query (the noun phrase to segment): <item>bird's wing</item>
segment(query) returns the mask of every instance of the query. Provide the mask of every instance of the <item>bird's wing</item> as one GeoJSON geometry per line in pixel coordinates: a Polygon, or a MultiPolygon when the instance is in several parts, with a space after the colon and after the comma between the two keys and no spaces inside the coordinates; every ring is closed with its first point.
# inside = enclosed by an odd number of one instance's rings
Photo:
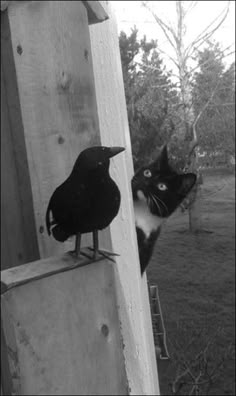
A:
{"type": "Polygon", "coordinates": [[[86,188],[81,188],[81,186],[76,187],[74,184],[68,183],[64,183],[56,189],[51,198],[48,208],[46,216],[46,221],[49,227],[54,224],[68,225],[69,227],[76,222],[81,218],[83,218],[91,207],[91,200],[86,188]],[[49,215],[50,209],[52,213],[53,219],[50,223],[49,215]]]}

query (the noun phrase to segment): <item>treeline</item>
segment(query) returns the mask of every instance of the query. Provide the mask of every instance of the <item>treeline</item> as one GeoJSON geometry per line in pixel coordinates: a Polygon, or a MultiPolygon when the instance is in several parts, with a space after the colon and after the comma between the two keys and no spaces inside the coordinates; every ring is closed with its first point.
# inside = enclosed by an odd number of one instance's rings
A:
{"type": "MultiPolygon", "coordinates": [[[[125,90],[125,92],[135,169],[148,161],[157,155],[159,149],[164,143],[168,143],[173,157],[181,161],[177,165],[182,169],[185,165],[181,160],[185,156],[179,156],[178,152],[182,149],[178,146],[178,135],[183,124],[181,119],[183,103],[181,101],[180,89],[171,72],[167,71],[158,46],[158,42],[153,40],[147,41],[145,36],[139,41],[138,36],[138,30],[134,27],[129,35],[123,32],[120,33],[119,40],[125,90]]],[[[197,131],[199,152],[204,153],[209,160],[215,156],[224,154],[228,158],[234,157],[235,143],[235,63],[226,68],[224,64],[224,53],[218,43],[209,42],[205,43],[204,49],[197,52],[195,61],[196,65],[195,70],[189,78],[191,82],[191,102],[187,104],[193,111],[195,118],[201,113],[196,127],[197,131]]]]}

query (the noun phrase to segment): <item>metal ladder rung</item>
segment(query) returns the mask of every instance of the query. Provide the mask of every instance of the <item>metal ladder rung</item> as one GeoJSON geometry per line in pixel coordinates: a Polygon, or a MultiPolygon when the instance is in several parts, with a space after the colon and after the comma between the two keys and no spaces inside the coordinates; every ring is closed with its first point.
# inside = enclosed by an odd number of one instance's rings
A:
{"type": "Polygon", "coordinates": [[[148,285],[150,302],[150,305],[152,317],[152,324],[154,341],[155,347],[156,345],[160,349],[160,353],[157,358],[164,359],[170,359],[166,343],[166,334],[164,324],[164,320],[163,320],[161,308],[157,285],[151,285],[153,286],[148,285]],[[162,330],[164,331],[159,331],[162,330]]]}

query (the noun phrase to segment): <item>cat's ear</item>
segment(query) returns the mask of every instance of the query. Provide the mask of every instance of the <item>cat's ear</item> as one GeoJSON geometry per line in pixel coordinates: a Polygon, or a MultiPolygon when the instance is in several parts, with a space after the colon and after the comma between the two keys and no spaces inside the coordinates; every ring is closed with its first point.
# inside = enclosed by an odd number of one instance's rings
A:
{"type": "Polygon", "coordinates": [[[191,173],[185,173],[187,174],[180,175],[181,179],[181,186],[179,192],[182,196],[186,196],[192,188],[196,182],[197,177],[196,176],[195,174],[191,173]]]}
{"type": "Polygon", "coordinates": [[[168,156],[167,145],[163,145],[165,146],[163,147],[161,152],[159,156],[159,159],[160,169],[164,169],[169,168],[168,161],[168,156]]]}

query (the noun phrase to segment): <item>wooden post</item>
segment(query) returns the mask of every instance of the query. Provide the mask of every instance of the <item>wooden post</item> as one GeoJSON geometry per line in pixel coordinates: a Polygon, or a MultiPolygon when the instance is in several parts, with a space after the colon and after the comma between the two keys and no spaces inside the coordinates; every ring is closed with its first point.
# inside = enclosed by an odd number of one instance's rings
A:
{"type": "MultiPolygon", "coordinates": [[[[126,146],[125,154],[112,160],[111,167],[112,176],[120,187],[122,199],[119,214],[108,229],[102,232],[101,245],[120,254],[112,268],[115,276],[111,280],[113,296],[108,293],[107,298],[112,300],[119,319],[116,323],[117,341],[120,335],[122,339],[122,357],[117,364],[117,382],[120,377],[122,385],[113,390],[114,394],[136,394],[158,395],[159,390],[146,277],[141,278],[138,256],[130,182],[133,172],[132,157],[116,26],[113,12],[108,2],[96,2],[97,6],[91,9],[90,16],[99,16],[104,22],[88,26],[88,6],[94,2],[87,2],[87,9],[81,1],[16,1],[10,3],[6,11],[9,25],[8,35],[12,47],[29,174],[34,212],[35,235],[41,259],[59,255],[66,250],[72,250],[71,242],[61,244],[48,237],[45,231],[45,213],[48,201],[53,191],[68,175],[80,151],[89,146],[100,144],[126,146]],[[119,374],[124,362],[125,377],[119,374]],[[100,15],[101,7],[106,11],[100,15]]],[[[27,310],[31,319],[39,307],[43,313],[48,300],[51,312],[43,319],[43,333],[38,332],[39,322],[32,328],[27,327],[32,338],[34,333],[46,341],[51,330],[56,335],[57,327],[53,327],[50,315],[58,322],[57,315],[60,311],[57,301],[57,295],[62,304],[61,292],[66,300],[63,306],[63,324],[67,314],[66,306],[70,301],[70,318],[68,327],[61,327],[60,341],[66,336],[74,364],[83,365],[84,353],[74,356],[73,351],[73,343],[69,343],[70,331],[76,332],[72,318],[77,321],[73,306],[75,295],[76,307],[85,292],[86,300],[85,309],[79,304],[78,312],[81,310],[81,322],[87,313],[91,319],[93,315],[100,324],[103,319],[103,311],[99,310],[96,316],[96,306],[104,303],[106,313],[108,308],[102,291],[106,284],[110,284],[108,266],[100,264],[91,266],[96,274],[91,274],[89,267],[79,268],[78,274],[84,273],[80,284],[79,276],[75,276],[81,288],[77,294],[73,279],[69,274],[78,270],[62,272],[68,281],[65,294],[60,273],[54,276],[46,276],[34,293],[33,286],[37,281],[20,286],[6,292],[3,300],[5,312],[10,312],[9,322],[14,322],[10,328],[17,329],[17,319],[18,311],[24,314],[24,301],[28,298],[27,310]],[[87,284],[91,291],[96,284],[98,292],[88,297],[87,284]],[[13,296],[9,305],[5,300],[8,294],[13,296]],[[41,295],[43,299],[43,308],[38,305],[41,295]],[[21,293],[23,298],[16,296],[16,292],[21,293]],[[99,283],[102,287],[99,295],[99,283]],[[45,300],[43,295],[47,289],[45,300]],[[46,321],[52,325],[47,327],[46,321]]],[[[55,361],[60,360],[57,366],[64,375],[69,357],[63,363],[64,350],[61,342],[55,344],[55,361]]],[[[113,361],[115,350],[120,350],[116,341],[107,362],[101,363],[102,353],[97,354],[98,363],[91,372],[96,371],[100,364],[109,371],[109,359],[113,361]]],[[[39,394],[48,394],[47,389],[55,390],[55,384],[50,384],[50,378],[46,377],[39,394]]],[[[27,349],[21,349],[24,363],[32,351],[27,339],[27,349]]],[[[111,392],[111,384],[105,383],[101,393],[111,392]]],[[[71,381],[68,394],[78,393],[71,381]]],[[[95,337],[95,333],[88,334],[84,331],[81,337],[89,336],[88,340],[95,337]]],[[[31,367],[28,363],[24,371],[33,375],[31,367]]],[[[59,257],[56,262],[59,269],[63,260],[59,257]]],[[[24,337],[17,341],[24,345],[24,337]]],[[[58,392],[64,389],[60,379],[61,386],[58,392]]],[[[12,134],[18,132],[13,127],[12,134]]],[[[25,324],[28,317],[25,312],[25,324]]],[[[110,383],[114,380],[111,374],[110,383]]],[[[24,389],[28,389],[25,382],[24,389]]]]}
{"type": "MultiPolygon", "coordinates": [[[[81,1],[15,1],[9,3],[8,9],[2,12],[2,17],[10,27],[5,29],[5,46],[9,52],[11,47],[19,96],[19,106],[11,106],[10,120],[15,120],[16,107],[19,109],[23,127],[30,181],[33,199],[35,231],[39,252],[41,258],[63,253],[66,247],[48,237],[45,227],[45,213],[50,196],[56,187],[67,178],[79,153],[86,147],[100,144],[100,139],[90,44],[87,10],[81,1]]],[[[3,56],[4,72],[7,82],[13,74],[9,75],[7,60],[3,56]]],[[[18,137],[19,132],[14,122],[11,128],[12,136],[18,137]]],[[[65,243],[67,250],[72,248],[72,242],[65,243]]],[[[26,192],[21,200],[21,204],[24,208],[26,192]]]]}
{"type": "Polygon", "coordinates": [[[30,182],[30,176],[24,134],[24,129],[21,112],[19,94],[15,69],[7,10],[1,14],[1,269],[22,264],[39,258],[39,254],[35,221],[33,206],[33,199],[30,182]]]}
{"type": "Polygon", "coordinates": [[[90,32],[92,55],[101,139],[103,145],[116,145],[126,147],[125,155],[117,157],[111,168],[111,173],[120,187],[122,199],[119,215],[112,223],[109,230],[111,242],[103,232],[103,244],[109,249],[110,243],[114,250],[120,254],[116,259],[117,264],[116,268],[117,272],[116,280],[121,323],[124,346],[125,361],[131,395],[141,394],[159,395],[159,388],[155,352],[153,339],[149,300],[146,278],[146,274],[141,279],[138,255],[131,188],[130,182],[133,174],[133,167],[130,138],[125,98],[117,29],[114,11],[112,9],[112,2],[102,1],[100,3],[110,18],[102,24],[90,26],[90,32]]]}

